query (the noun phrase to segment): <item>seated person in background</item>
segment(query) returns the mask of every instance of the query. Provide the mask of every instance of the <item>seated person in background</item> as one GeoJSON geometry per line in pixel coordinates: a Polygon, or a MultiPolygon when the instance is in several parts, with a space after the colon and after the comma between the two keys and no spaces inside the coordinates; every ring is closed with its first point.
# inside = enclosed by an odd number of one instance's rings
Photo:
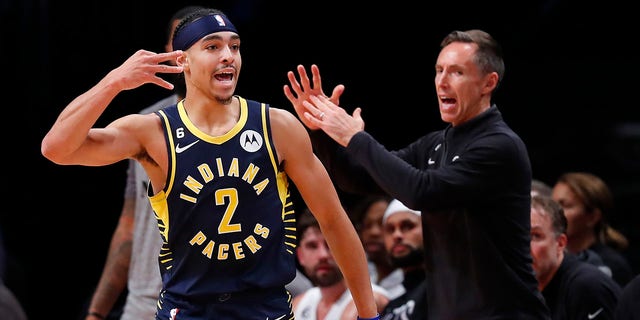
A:
{"type": "Polygon", "coordinates": [[[369,272],[371,276],[371,282],[377,284],[386,289],[389,294],[389,298],[393,299],[403,294],[405,290],[402,284],[403,278],[403,274],[402,270],[393,266],[386,251],[383,233],[383,216],[391,200],[390,196],[378,195],[364,196],[355,204],[350,212],[352,219],[356,221],[356,227],[366,253],[369,265],[369,272]]]}
{"type": "Polygon", "coordinates": [[[384,214],[383,221],[385,246],[392,265],[401,269],[403,273],[403,286],[407,289],[405,293],[389,302],[381,314],[381,320],[427,320],[426,281],[426,276],[422,226],[420,211],[412,210],[408,208],[398,200],[392,200],[384,214]]]}
{"type": "MultiPolygon", "coordinates": [[[[307,276],[315,286],[296,296],[293,300],[293,312],[296,320],[353,320],[357,318],[357,311],[350,292],[347,287],[344,277],[334,259],[317,221],[309,210],[305,209],[298,218],[297,227],[298,246],[296,250],[297,257],[307,276]]],[[[378,307],[378,312],[381,312],[388,302],[387,292],[381,287],[372,283],[375,301],[378,307]]]]}
{"type": "Polygon", "coordinates": [[[634,276],[631,266],[622,252],[628,247],[628,241],[624,235],[610,226],[607,221],[607,217],[613,210],[614,205],[611,191],[602,179],[590,173],[582,172],[569,172],[560,176],[553,187],[552,198],[562,206],[568,222],[567,234],[568,240],[567,247],[568,251],[577,254],[584,250],[589,249],[597,253],[611,270],[613,279],[623,288],[634,276]]]}
{"type": "MultiPolygon", "coordinates": [[[[612,273],[611,269],[607,266],[599,255],[594,251],[590,249],[586,249],[576,253],[576,256],[579,260],[587,262],[597,266],[600,270],[606,274],[611,277],[612,273]]],[[[533,179],[531,186],[531,196],[541,196],[552,197],[553,188],[541,180],[533,179]]]]}
{"type": "Polygon", "coordinates": [[[624,287],[617,304],[615,314],[615,320],[640,320],[640,298],[640,274],[638,274],[624,287]]]}
{"type": "Polygon", "coordinates": [[[612,319],[621,290],[620,286],[610,277],[604,274],[591,264],[580,261],[571,253],[566,252],[567,238],[566,232],[567,226],[567,220],[560,205],[551,198],[542,196],[533,196],[531,207],[531,252],[533,259],[533,265],[539,289],[542,293],[551,312],[552,320],[593,320],[612,319]]]}

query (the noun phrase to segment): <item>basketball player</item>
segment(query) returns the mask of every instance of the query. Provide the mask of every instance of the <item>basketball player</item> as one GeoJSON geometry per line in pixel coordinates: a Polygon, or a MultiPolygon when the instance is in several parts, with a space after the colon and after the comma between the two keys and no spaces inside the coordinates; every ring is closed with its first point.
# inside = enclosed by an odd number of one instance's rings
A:
{"type": "Polygon", "coordinates": [[[136,159],[151,179],[148,194],[164,241],[159,260],[163,284],[155,319],[292,319],[291,298],[284,286],[295,277],[295,221],[289,188],[289,179],[295,184],[305,203],[315,214],[336,260],[347,281],[361,319],[378,319],[369,278],[365,254],[356,232],[342,206],[327,172],[312,151],[309,137],[303,125],[288,111],[234,95],[242,63],[239,32],[223,12],[212,9],[198,11],[184,18],[174,33],[172,53],[157,53],[139,50],[90,89],[67,105],[42,141],[41,153],[55,163],[65,165],[105,166],[126,159],[136,159]],[[130,114],[115,120],[104,128],[92,127],[118,93],[151,83],[171,90],[173,86],[155,73],[184,73],[187,90],[185,98],[177,103],[151,114],[130,114]],[[177,66],[163,63],[175,59],[177,66]]]}

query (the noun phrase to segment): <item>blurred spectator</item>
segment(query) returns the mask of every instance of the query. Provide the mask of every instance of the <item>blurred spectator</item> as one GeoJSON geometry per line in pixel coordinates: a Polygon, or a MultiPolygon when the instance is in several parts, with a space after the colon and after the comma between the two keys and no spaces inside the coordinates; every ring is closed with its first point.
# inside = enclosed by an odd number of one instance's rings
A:
{"type": "Polygon", "coordinates": [[[617,306],[615,313],[615,320],[640,320],[640,274],[634,277],[624,288],[619,298],[617,306]]]}
{"type": "Polygon", "coordinates": [[[542,293],[551,312],[552,320],[571,320],[612,319],[621,290],[620,286],[610,277],[604,274],[591,264],[580,261],[570,253],[566,252],[567,241],[567,220],[560,205],[551,198],[542,196],[533,196],[531,207],[531,252],[533,259],[533,265],[539,289],[542,293]]]}
{"type": "MultiPolygon", "coordinates": [[[[342,273],[339,268],[323,235],[317,220],[309,210],[305,209],[300,216],[297,222],[297,230],[298,244],[296,252],[297,257],[306,274],[315,286],[300,294],[293,299],[293,309],[296,320],[354,320],[358,315],[352,297],[342,273]]],[[[381,287],[372,283],[375,300],[378,307],[378,312],[381,312],[388,302],[387,292],[381,287]]]]}
{"type": "Polygon", "coordinates": [[[562,206],[568,223],[567,234],[568,240],[567,247],[568,251],[577,254],[589,248],[597,253],[611,270],[613,279],[623,288],[633,277],[633,272],[631,266],[622,252],[628,245],[628,241],[624,235],[610,226],[607,221],[607,216],[612,213],[614,202],[612,193],[603,180],[594,174],[583,172],[569,172],[560,176],[553,187],[552,198],[562,206]]]}
{"type": "Polygon", "coordinates": [[[389,302],[381,314],[381,320],[427,320],[427,303],[425,259],[424,252],[421,212],[409,209],[398,200],[392,200],[383,216],[385,246],[392,264],[401,269],[403,273],[405,293],[389,302]]]}
{"type": "Polygon", "coordinates": [[[403,278],[403,273],[401,269],[393,267],[390,260],[385,246],[385,242],[383,230],[383,216],[391,200],[390,196],[380,195],[375,195],[371,196],[363,196],[356,204],[351,212],[352,219],[357,221],[355,224],[367,255],[372,283],[377,284],[386,289],[389,294],[389,298],[393,299],[406,292],[402,284],[403,278]]]}
{"type": "MultiPolygon", "coordinates": [[[[590,249],[585,249],[576,254],[577,258],[582,261],[590,263],[598,267],[604,273],[611,277],[612,273],[611,269],[606,265],[604,263],[601,257],[597,253],[590,249]]],[[[531,189],[531,196],[542,196],[551,197],[553,188],[544,182],[539,180],[533,179],[531,189]]]]}

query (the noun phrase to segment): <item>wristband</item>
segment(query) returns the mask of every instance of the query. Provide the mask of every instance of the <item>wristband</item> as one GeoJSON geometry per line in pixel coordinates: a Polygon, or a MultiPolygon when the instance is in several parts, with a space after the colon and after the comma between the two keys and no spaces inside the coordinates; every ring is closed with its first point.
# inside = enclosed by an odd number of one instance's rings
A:
{"type": "Polygon", "coordinates": [[[369,318],[363,318],[358,316],[357,319],[358,320],[380,320],[380,316],[378,313],[375,317],[369,318]]]}
{"type": "Polygon", "coordinates": [[[86,315],[91,316],[101,319],[102,320],[104,320],[106,317],[105,316],[101,314],[94,311],[91,311],[86,315]]]}

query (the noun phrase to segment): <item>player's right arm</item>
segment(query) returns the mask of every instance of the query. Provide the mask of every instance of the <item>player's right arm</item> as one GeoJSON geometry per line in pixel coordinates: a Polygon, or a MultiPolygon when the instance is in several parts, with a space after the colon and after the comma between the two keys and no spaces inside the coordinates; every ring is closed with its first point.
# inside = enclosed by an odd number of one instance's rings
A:
{"type": "Polygon", "coordinates": [[[162,62],[175,59],[183,53],[179,51],[158,54],[140,49],[130,57],[121,65],[111,71],[93,87],[73,100],[60,114],[50,130],[42,140],[41,151],[46,158],[58,164],[74,164],[94,166],[111,164],[121,160],[135,156],[142,148],[142,137],[138,136],[143,133],[152,126],[157,126],[157,119],[152,115],[129,115],[116,120],[104,128],[93,128],[97,120],[114,98],[122,91],[136,88],[147,83],[152,83],[171,90],[174,86],[155,74],[160,73],[177,73],[182,72],[182,67],[163,64],[162,62]]]}

